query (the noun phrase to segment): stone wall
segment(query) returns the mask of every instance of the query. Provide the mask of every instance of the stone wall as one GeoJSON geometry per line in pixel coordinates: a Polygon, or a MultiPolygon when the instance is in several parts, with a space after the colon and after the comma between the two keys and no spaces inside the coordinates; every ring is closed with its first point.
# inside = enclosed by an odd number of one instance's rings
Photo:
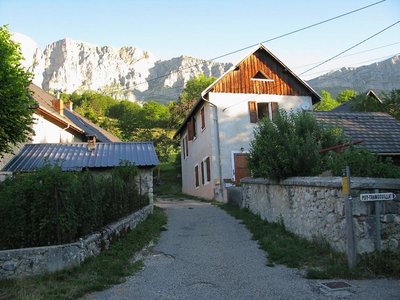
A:
{"type": "Polygon", "coordinates": [[[152,212],[152,205],[148,205],[142,209],[105,227],[99,232],[90,235],[82,239],[78,242],[67,244],[53,246],[29,248],[6,250],[0,251],[0,278],[23,277],[21,276],[37,275],[49,272],[53,272],[80,265],[83,262],[89,257],[98,255],[104,249],[108,248],[111,241],[126,233],[134,228],[152,212]]]}
{"type": "MultiPolygon", "coordinates": [[[[242,178],[242,202],[238,205],[246,208],[269,222],[282,222],[287,229],[309,240],[316,238],[326,240],[338,251],[345,252],[346,248],[344,198],[341,192],[341,177],[294,177],[278,182],[262,179],[242,178]]],[[[360,193],[373,193],[376,188],[381,192],[397,192],[397,197],[395,201],[381,201],[381,224],[382,248],[400,249],[400,179],[385,179],[357,178],[353,177],[351,181],[351,194],[353,198],[353,215],[357,252],[361,253],[374,251],[375,225],[374,202],[361,202],[359,197],[360,193]]]]}

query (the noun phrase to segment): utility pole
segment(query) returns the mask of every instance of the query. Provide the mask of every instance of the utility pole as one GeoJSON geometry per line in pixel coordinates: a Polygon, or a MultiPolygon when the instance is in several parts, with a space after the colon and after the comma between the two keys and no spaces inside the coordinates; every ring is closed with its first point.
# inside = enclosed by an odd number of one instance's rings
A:
{"type": "Polygon", "coordinates": [[[350,170],[349,166],[346,166],[344,172],[344,176],[342,179],[342,191],[344,195],[345,210],[346,228],[347,252],[348,267],[351,268],[355,267],[356,263],[356,252],[354,232],[353,215],[353,208],[352,197],[350,192],[351,188],[350,183],[350,170]]]}

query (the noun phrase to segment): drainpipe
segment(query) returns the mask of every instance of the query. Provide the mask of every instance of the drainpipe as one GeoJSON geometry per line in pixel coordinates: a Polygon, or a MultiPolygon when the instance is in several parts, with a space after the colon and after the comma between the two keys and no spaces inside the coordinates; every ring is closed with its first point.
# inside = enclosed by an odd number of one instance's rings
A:
{"type": "Polygon", "coordinates": [[[220,191],[222,198],[223,201],[224,197],[224,191],[223,186],[222,169],[221,154],[220,135],[219,131],[218,112],[218,106],[208,100],[201,94],[202,99],[206,102],[210,104],[215,110],[215,117],[214,121],[216,122],[216,126],[217,144],[217,151],[219,172],[220,184],[220,191]]]}
{"type": "Polygon", "coordinates": [[[67,127],[63,128],[60,133],[60,143],[62,143],[62,134],[64,130],[65,132],[68,128],[69,130],[70,124],[68,123],[67,127]]]}

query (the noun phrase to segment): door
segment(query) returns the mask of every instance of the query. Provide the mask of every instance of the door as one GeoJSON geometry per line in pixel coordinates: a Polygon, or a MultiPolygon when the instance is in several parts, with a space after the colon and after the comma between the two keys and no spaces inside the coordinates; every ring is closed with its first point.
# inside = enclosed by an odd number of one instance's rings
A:
{"type": "Polygon", "coordinates": [[[249,173],[247,162],[248,154],[244,153],[234,153],[234,171],[235,183],[239,183],[242,178],[251,176],[250,175],[250,171],[249,173]]]}

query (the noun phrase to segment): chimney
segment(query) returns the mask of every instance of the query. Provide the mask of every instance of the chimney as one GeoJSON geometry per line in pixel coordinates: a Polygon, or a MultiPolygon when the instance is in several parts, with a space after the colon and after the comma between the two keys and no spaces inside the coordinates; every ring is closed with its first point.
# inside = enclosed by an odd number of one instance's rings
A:
{"type": "Polygon", "coordinates": [[[92,151],[95,150],[96,146],[96,136],[92,135],[94,136],[90,136],[86,137],[88,138],[88,143],[87,145],[88,151],[92,151]]]}
{"type": "Polygon", "coordinates": [[[64,116],[64,104],[62,100],[60,98],[60,91],[57,91],[57,98],[52,100],[52,105],[55,110],[62,116],[64,116]]]}
{"type": "Polygon", "coordinates": [[[73,102],[70,100],[68,100],[65,105],[66,105],[66,107],[68,110],[73,111],[73,102]]]}

